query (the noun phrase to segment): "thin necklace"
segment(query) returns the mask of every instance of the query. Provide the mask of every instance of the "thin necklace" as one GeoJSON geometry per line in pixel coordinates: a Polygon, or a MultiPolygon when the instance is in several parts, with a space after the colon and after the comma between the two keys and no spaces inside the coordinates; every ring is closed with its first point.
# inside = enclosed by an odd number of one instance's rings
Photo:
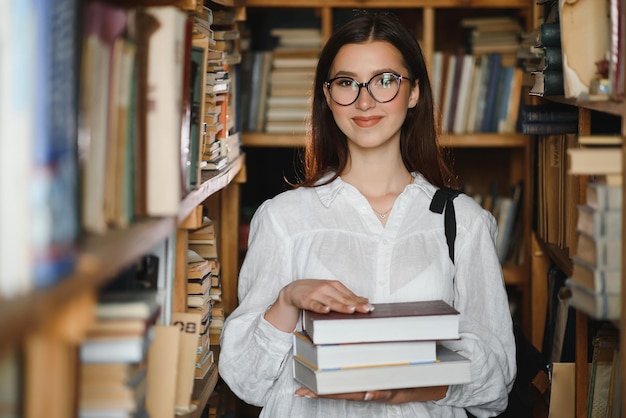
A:
{"type": "Polygon", "coordinates": [[[391,210],[391,207],[390,209],[384,212],[379,212],[375,211],[375,212],[381,219],[385,219],[391,210]]]}

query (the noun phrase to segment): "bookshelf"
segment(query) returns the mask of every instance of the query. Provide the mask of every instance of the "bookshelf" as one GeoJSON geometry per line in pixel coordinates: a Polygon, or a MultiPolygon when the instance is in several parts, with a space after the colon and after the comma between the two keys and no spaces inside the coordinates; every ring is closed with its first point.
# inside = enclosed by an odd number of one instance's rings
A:
{"type": "MultiPolygon", "coordinates": [[[[247,0],[246,5],[251,34],[257,39],[263,38],[263,32],[272,31],[267,23],[256,25],[254,19],[261,20],[269,14],[296,13],[289,18],[295,20],[308,13],[312,17],[308,23],[320,29],[323,39],[328,39],[335,25],[341,21],[342,14],[354,9],[392,9],[407,18],[415,28],[416,34],[432,71],[433,56],[437,50],[455,50],[462,42],[465,35],[461,29],[460,21],[467,16],[517,16],[527,29],[531,29],[532,3],[526,0],[504,1],[442,1],[435,4],[429,1],[409,0],[391,2],[374,0],[346,1],[316,0],[301,1],[296,3],[283,0],[247,0]]],[[[523,206],[521,212],[523,251],[524,255],[518,263],[506,263],[503,267],[506,283],[519,297],[520,321],[525,333],[530,337],[535,319],[531,311],[530,232],[532,205],[532,143],[527,136],[515,133],[471,133],[463,134],[443,134],[440,139],[442,146],[448,148],[456,162],[460,162],[457,172],[461,185],[467,179],[478,180],[479,176],[473,174],[475,167],[484,166],[481,158],[488,154],[497,161],[493,170],[482,170],[481,175],[486,175],[475,188],[487,194],[488,186],[485,179],[503,178],[502,183],[513,184],[517,182],[523,182],[523,206]]],[[[263,159],[275,149],[283,154],[291,149],[296,151],[304,146],[305,138],[304,133],[269,133],[251,129],[242,133],[242,145],[247,152],[251,167],[262,166],[253,162],[255,150],[265,150],[259,158],[263,159]]],[[[286,172],[293,168],[294,162],[288,160],[284,166],[286,172]]]]}
{"type": "MultiPolygon", "coordinates": [[[[575,315],[575,345],[576,379],[576,417],[587,417],[589,371],[588,367],[590,352],[589,341],[592,336],[590,332],[590,323],[598,320],[577,309],[575,315]]],[[[551,97],[542,99],[550,102],[566,104],[578,110],[579,116],[579,134],[587,134],[591,133],[590,119],[593,114],[604,114],[619,118],[621,122],[620,133],[622,137],[626,138],[626,106],[623,102],[609,101],[582,102],[574,99],[566,99],[560,96],[551,97]]],[[[545,279],[545,266],[552,262],[569,277],[572,272],[573,264],[570,249],[544,242],[540,239],[534,238],[533,275],[542,275],[545,279]]],[[[620,331],[620,347],[624,347],[626,343],[626,336],[623,330],[623,324],[626,313],[623,303],[621,319],[614,324],[620,331]]],[[[580,194],[575,204],[584,202],[584,190],[586,179],[582,175],[578,180],[580,194]]],[[[626,357],[623,349],[619,349],[622,362],[622,373],[624,373],[623,361],[626,357]]],[[[626,283],[626,276],[623,272],[625,264],[622,264],[622,289],[626,283]]],[[[623,388],[621,399],[625,399],[626,393],[623,388]]],[[[624,252],[622,248],[622,263],[624,259],[624,252]]],[[[536,282],[540,283],[541,279],[537,277],[536,282]]],[[[621,236],[624,236],[624,229],[621,236]]]]}
{"type": "MultiPolygon", "coordinates": [[[[187,263],[185,222],[192,214],[205,207],[212,207],[211,215],[219,232],[218,243],[221,257],[225,307],[231,312],[236,301],[236,282],[238,267],[239,188],[245,180],[245,154],[238,154],[220,171],[199,170],[198,184],[186,191],[183,185],[176,197],[176,209],[162,215],[152,214],[133,217],[127,226],[108,227],[99,232],[80,230],[76,244],[75,267],[49,287],[38,288],[13,296],[0,293],[0,360],[10,357],[17,365],[17,376],[0,378],[0,410],[8,416],[65,418],[77,415],[79,403],[79,365],[78,349],[93,319],[99,292],[120,273],[149,254],[158,254],[160,258],[159,275],[163,303],[157,325],[169,325],[172,312],[186,312],[185,276],[187,263]],[[15,398],[7,399],[3,391],[11,384],[15,398]]],[[[240,2],[224,1],[217,2],[190,0],[171,2],[117,2],[112,0],[101,2],[107,5],[134,8],[170,6],[175,2],[183,21],[191,18],[206,3],[207,7],[231,8],[237,21],[245,18],[240,2]]],[[[186,416],[200,417],[218,381],[217,364],[213,364],[205,378],[195,380],[191,401],[197,407],[186,416]]],[[[186,125],[180,121],[173,136],[161,131],[162,140],[179,149],[186,125]]],[[[63,4],[76,13],[75,30],[83,21],[77,16],[86,10],[88,2],[77,2],[63,4]]],[[[44,4],[30,1],[22,10],[25,16],[44,4]]],[[[3,13],[21,2],[11,1],[2,6],[3,13]]],[[[82,47],[83,35],[77,29],[77,48],[82,47]]],[[[2,136],[2,150],[8,149],[9,137],[2,136]]],[[[171,190],[164,181],[161,192],[170,196],[171,190]]],[[[5,87],[7,74],[5,64],[0,70],[5,87]]],[[[161,416],[179,416],[173,411],[160,411],[161,416]]],[[[83,74],[74,74],[77,88],[83,74]]],[[[74,181],[81,184],[86,180],[79,175],[74,181]]],[[[3,230],[2,243],[6,245],[8,237],[3,230]]],[[[71,139],[75,148],[78,141],[76,133],[71,139]]],[[[185,171],[179,158],[177,170],[185,171]]],[[[63,7],[62,1],[52,1],[58,7],[63,7]]],[[[2,276],[5,282],[18,279],[2,276]]],[[[54,218],[52,222],[62,223],[64,219],[54,218]]],[[[232,103],[236,105],[237,96],[233,94],[232,103]]],[[[158,165],[160,157],[150,162],[158,165]]],[[[3,225],[13,220],[3,218],[3,225]]],[[[4,25],[9,17],[0,19],[4,25]]],[[[6,198],[2,206],[10,204],[6,198]]],[[[82,97],[80,89],[75,95],[82,97]]],[[[67,212],[57,216],[70,216],[67,212]]]]}
{"type": "MultiPolygon", "coordinates": [[[[590,400],[589,395],[590,370],[589,365],[593,349],[590,342],[594,336],[594,329],[605,322],[619,331],[619,358],[621,370],[621,384],[617,397],[621,402],[621,417],[625,416],[626,385],[624,385],[626,334],[624,330],[624,322],[626,318],[626,306],[622,301],[621,314],[617,320],[603,320],[590,315],[574,305],[575,327],[574,336],[575,352],[574,356],[575,368],[575,414],[577,418],[587,417],[590,400]]],[[[622,137],[621,151],[624,160],[624,140],[626,140],[626,103],[622,100],[611,98],[600,100],[588,100],[584,98],[567,98],[563,96],[548,96],[536,100],[540,103],[558,104],[568,106],[578,113],[578,128],[574,136],[605,133],[603,123],[593,122],[599,120],[609,120],[610,133],[622,137]]],[[[564,245],[555,245],[539,237],[537,231],[533,231],[533,246],[532,269],[534,282],[541,283],[541,277],[545,278],[545,268],[552,263],[568,277],[572,276],[575,241],[571,240],[564,245]]],[[[574,182],[577,192],[565,197],[567,204],[575,206],[585,202],[585,191],[589,175],[574,176],[574,182]]],[[[626,267],[624,246],[621,248],[621,289],[626,287],[626,267]]],[[[536,24],[541,23],[541,18],[547,15],[548,8],[537,5],[535,15],[537,19],[536,24]]],[[[559,228],[570,228],[570,234],[575,237],[577,233],[575,223],[564,221],[559,228]]],[[[624,224],[626,218],[622,209],[622,244],[626,231],[624,224]]],[[[624,12],[624,1],[617,1],[610,4],[621,4],[621,12],[624,12]]],[[[624,15],[619,16],[623,28],[624,22],[624,15]]],[[[584,24],[582,28],[576,28],[584,35],[584,24]]],[[[622,169],[621,180],[623,185],[624,172],[622,169]]],[[[575,147],[583,147],[576,141],[575,147]]],[[[537,305],[537,310],[541,310],[541,306],[537,305]]],[[[623,66],[623,55],[620,58],[623,66]]],[[[607,25],[606,31],[611,30],[607,25]]]]}

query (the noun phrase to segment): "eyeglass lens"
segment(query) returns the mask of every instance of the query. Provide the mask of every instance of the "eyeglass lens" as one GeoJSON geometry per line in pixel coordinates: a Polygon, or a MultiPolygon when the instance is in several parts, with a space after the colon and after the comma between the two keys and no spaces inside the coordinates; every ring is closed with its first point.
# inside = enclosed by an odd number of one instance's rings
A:
{"type": "Polygon", "coordinates": [[[329,89],[332,99],[340,105],[350,105],[356,101],[360,93],[362,87],[365,87],[374,100],[381,103],[385,103],[394,99],[398,92],[402,78],[392,73],[382,73],[374,76],[367,83],[360,83],[349,77],[340,77],[330,80],[329,89]]]}

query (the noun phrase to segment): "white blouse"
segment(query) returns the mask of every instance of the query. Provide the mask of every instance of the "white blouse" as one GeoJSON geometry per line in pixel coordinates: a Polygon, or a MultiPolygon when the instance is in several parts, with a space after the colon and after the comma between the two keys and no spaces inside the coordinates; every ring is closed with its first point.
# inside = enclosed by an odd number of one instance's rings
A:
{"type": "Polygon", "coordinates": [[[494,416],[505,410],[516,373],[515,350],[512,322],[503,278],[495,247],[497,229],[494,217],[468,196],[460,195],[454,200],[457,224],[455,247],[455,264],[450,260],[444,232],[444,215],[431,212],[429,206],[436,189],[419,174],[413,173],[414,179],[397,198],[384,227],[366,199],[356,188],[339,178],[327,185],[313,188],[299,188],[285,192],[263,203],[256,212],[251,223],[248,251],[240,272],[238,287],[239,305],[225,322],[220,342],[219,373],[235,394],[247,403],[263,407],[261,417],[274,418],[355,417],[466,417],[465,409],[478,417],[494,416]],[[471,383],[450,386],[445,398],[437,401],[404,403],[400,405],[297,397],[293,394],[300,385],[292,377],[292,335],[275,328],[262,317],[286,284],[302,278],[330,279],[339,280],[358,295],[368,297],[372,303],[443,299],[460,311],[460,341],[446,341],[444,345],[471,359],[471,383]]]}

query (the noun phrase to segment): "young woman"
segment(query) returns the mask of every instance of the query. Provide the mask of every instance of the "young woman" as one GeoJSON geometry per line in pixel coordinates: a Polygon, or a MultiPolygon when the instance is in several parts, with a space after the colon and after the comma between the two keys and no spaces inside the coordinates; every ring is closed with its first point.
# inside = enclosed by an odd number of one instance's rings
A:
{"type": "Polygon", "coordinates": [[[338,29],[322,49],[315,77],[310,135],[306,147],[304,181],[297,187],[262,203],[252,219],[248,251],[239,276],[239,306],[227,319],[222,333],[219,366],[220,375],[238,397],[251,404],[263,407],[261,417],[439,417],[494,416],[505,410],[516,372],[514,336],[503,278],[495,247],[496,225],[493,216],[464,194],[454,200],[457,221],[454,260],[449,256],[442,215],[428,210],[435,191],[452,180],[438,148],[431,89],[423,55],[413,35],[389,14],[362,14],[338,29]],[[292,331],[297,328],[301,310],[351,312],[367,312],[373,303],[443,299],[461,312],[460,340],[444,342],[446,346],[471,359],[471,384],[401,389],[319,396],[298,384],[292,377],[292,331]]]}

